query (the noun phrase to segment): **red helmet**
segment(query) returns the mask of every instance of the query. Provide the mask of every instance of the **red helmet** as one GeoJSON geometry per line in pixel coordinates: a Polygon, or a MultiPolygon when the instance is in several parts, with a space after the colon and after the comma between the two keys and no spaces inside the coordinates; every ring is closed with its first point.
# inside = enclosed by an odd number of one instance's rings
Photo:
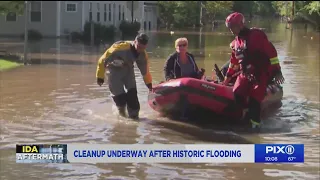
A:
{"type": "Polygon", "coordinates": [[[227,28],[231,28],[229,27],[236,25],[243,26],[245,21],[245,19],[243,15],[243,14],[236,12],[235,12],[231,14],[226,18],[226,22],[225,23],[227,28]]]}

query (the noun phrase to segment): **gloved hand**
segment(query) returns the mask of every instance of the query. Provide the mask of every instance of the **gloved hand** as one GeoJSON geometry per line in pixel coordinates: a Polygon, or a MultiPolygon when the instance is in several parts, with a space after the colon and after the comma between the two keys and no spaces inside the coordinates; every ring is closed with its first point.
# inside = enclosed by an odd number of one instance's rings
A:
{"type": "Polygon", "coordinates": [[[150,84],[146,84],[146,85],[149,90],[150,93],[153,89],[152,86],[152,83],[148,83],[150,84]]]}
{"type": "Polygon", "coordinates": [[[222,85],[223,85],[227,86],[231,80],[231,77],[225,77],[225,79],[222,83],[222,85]]]}
{"type": "Polygon", "coordinates": [[[199,72],[198,71],[199,77],[200,79],[205,73],[205,69],[201,68],[199,72]]]}
{"type": "Polygon", "coordinates": [[[279,70],[274,73],[275,83],[279,85],[284,83],[285,80],[282,74],[281,70],[279,70]]]}
{"type": "Polygon", "coordinates": [[[104,82],[104,79],[98,78],[97,79],[97,83],[100,87],[104,82]]]}

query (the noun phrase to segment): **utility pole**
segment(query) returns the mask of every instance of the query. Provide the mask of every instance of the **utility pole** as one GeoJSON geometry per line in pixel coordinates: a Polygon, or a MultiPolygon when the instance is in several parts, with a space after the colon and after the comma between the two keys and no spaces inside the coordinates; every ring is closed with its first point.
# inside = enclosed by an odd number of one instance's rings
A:
{"type": "Polygon", "coordinates": [[[90,22],[90,45],[93,46],[94,46],[94,35],[95,37],[94,32],[95,27],[94,29],[94,23],[92,19],[90,22]]]}
{"type": "Polygon", "coordinates": [[[293,20],[295,12],[295,1],[292,1],[292,20],[293,20]]]}
{"type": "Polygon", "coordinates": [[[288,1],[285,2],[286,6],[286,19],[288,16],[288,1]]]}
{"type": "Polygon", "coordinates": [[[132,22],[133,24],[134,18],[134,1],[130,2],[132,3],[131,10],[132,22]]]}
{"type": "Polygon", "coordinates": [[[203,10],[202,5],[202,1],[200,1],[200,19],[199,20],[201,26],[202,24],[202,12],[203,10]]]}
{"type": "Polygon", "coordinates": [[[28,39],[28,13],[29,15],[28,10],[28,1],[25,1],[25,7],[24,11],[25,19],[24,37],[24,58],[23,62],[24,60],[24,65],[27,65],[27,57],[28,53],[27,55],[28,39]]]}

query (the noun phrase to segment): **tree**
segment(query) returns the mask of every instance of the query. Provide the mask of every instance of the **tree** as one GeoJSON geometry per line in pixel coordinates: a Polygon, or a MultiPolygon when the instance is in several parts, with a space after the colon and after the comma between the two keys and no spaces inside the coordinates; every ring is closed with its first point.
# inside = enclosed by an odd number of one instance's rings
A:
{"type": "Polygon", "coordinates": [[[174,18],[173,14],[177,6],[177,2],[175,1],[158,1],[159,12],[159,16],[162,22],[163,22],[167,25],[174,23],[174,18]]]}
{"type": "Polygon", "coordinates": [[[200,5],[198,1],[176,1],[176,7],[173,14],[174,19],[174,23],[177,27],[190,26],[197,25],[201,22],[199,22],[200,18],[200,5]]]}
{"type": "Polygon", "coordinates": [[[253,14],[260,15],[260,16],[264,16],[264,17],[266,16],[271,17],[275,14],[275,10],[273,6],[272,1],[254,1],[253,8],[253,14]]]}
{"type": "Polygon", "coordinates": [[[210,22],[210,20],[212,21],[218,16],[224,16],[229,13],[230,13],[233,6],[233,1],[206,1],[205,7],[206,9],[207,15],[210,22]]]}
{"type": "Polygon", "coordinates": [[[251,19],[253,15],[254,4],[255,5],[254,1],[234,1],[233,7],[232,10],[238,12],[239,12],[245,15],[249,15],[251,19]]]}
{"type": "Polygon", "coordinates": [[[304,9],[308,11],[310,15],[314,13],[315,13],[319,14],[317,15],[320,16],[320,2],[318,1],[313,1],[308,4],[304,6],[304,9]]]}
{"type": "Polygon", "coordinates": [[[273,1],[272,4],[273,9],[275,9],[276,13],[281,16],[288,16],[290,13],[289,9],[293,8],[292,7],[292,3],[288,1],[273,1]]]}
{"type": "Polygon", "coordinates": [[[298,16],[309,22],[315,26],[317,30],[320,30],[320,2],[318,1],[313,1],[311,2],[306,2],[304,3],[302,8],[298,11],[297,16],[298,16]]]}
{"type": "Polygon", "coordinates": [[[20,15],[24,13],[24,1],[0,1],[0,14],[6,14],[10,12],[16,13],[20,15]]]}
{"type": "Polygon", "coordinates": [[[168,26],[168,25],[173,24],[177,27],[187,26],[191,26],[195,24],[199,24],[200,12],[200,6],[199,2],[195,1],[159,1],[158,3],[159,7],[160,15],[161,20],[168,26]]]}
{"type": "Polygon", "coordinates": [[[308,21],[318,22],[318,20],[320,17],[320,1],[293,1],[271,1],[159,1],[160,18],[164,23],[168,25],[173,24],[177,27],[189,27],[194,25],[198,25],[200,21],[200,5],[202,4],[204,18],[203,23],[210,22],[215,19],[224,19],[229,13],[234,12],[239,12],[251,18],[255,15],[259,15],[263,17],[263,18],[274,17],[274,15],[287,16],[294,15],[293,19],[300,18],[300,20],[303,15],[303,19],[309,19],[308,21]],[[294,4],[294,7],[291,6],[294,4]]]}

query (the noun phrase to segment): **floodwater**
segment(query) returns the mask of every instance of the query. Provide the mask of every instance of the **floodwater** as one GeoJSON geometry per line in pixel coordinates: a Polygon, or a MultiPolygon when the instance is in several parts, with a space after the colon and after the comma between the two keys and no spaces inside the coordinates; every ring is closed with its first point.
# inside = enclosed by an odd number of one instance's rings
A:
{"type": "MultiPolygon", "coordinates": [[[[141,122],[133,122],[117,118],[112,112],[112,103],[106,84],[101,87],[96,85],[95,74],[96,62],[104,48],[93,49],[79,45],[68,44],[62,40],[46,40],[32,45],[30,58],[33,58],[36,64],[0,73],[0,112],[1,130],[0,153],[1,162],[0,167],[0,180],[13,179],[109,179],[240,179],[249,180],[259,179],[263,180],[276,179],[319,179],[319,78],[319,34],[294,25],[293,30],[285,28],[285,24],[275,23],[269,24],[255,24],[265,29],[277,49],[286,81],[284,85],[284,97],[280,109],[265,117],[266,123],[262,133],[258,134],[238,132],[236,128],[231,130],[219,130],[211,128],[203,129],[184,123],[175,123],[165,118],[159,117],[147,104],[147,89],[138,70],[136,72],[141,109],[141,122]],[[15,147],[17,143],[23,144],[34,143],[98,143],[102,144],[115,143],[161,143],[165,144],[174,143],[227,143],[231,144],[252,143],[305,143],[305,163],[301,164],[99,164],[95,165],[81,164],[15,164],[15,147]]],[[[232,35],[227,33],[223,27],[217,29],[193,30],[189,33],[175,31],[173,35],[166,31],[161,33],[149,32],[151,40],[148,50],[151,61],[151,72],[155,82],[161,81],[163,76],[161,71],[166,57],[173,52],[174,40],[181,36],[188,37],[190,45],[190,52],[195,54],[198,65],[206,69],[206,75],[210,77],[213,64],[223,65],[230,55],[229,43],[232,39],[232,35]]],[[[21,52],[24,47],[16,47],[15,52],[21,52]]],[[[16,45],[22,42],[12,42],[16,45]]],[[[5,44],[6,39],[0,43],[5,44]]]]}

